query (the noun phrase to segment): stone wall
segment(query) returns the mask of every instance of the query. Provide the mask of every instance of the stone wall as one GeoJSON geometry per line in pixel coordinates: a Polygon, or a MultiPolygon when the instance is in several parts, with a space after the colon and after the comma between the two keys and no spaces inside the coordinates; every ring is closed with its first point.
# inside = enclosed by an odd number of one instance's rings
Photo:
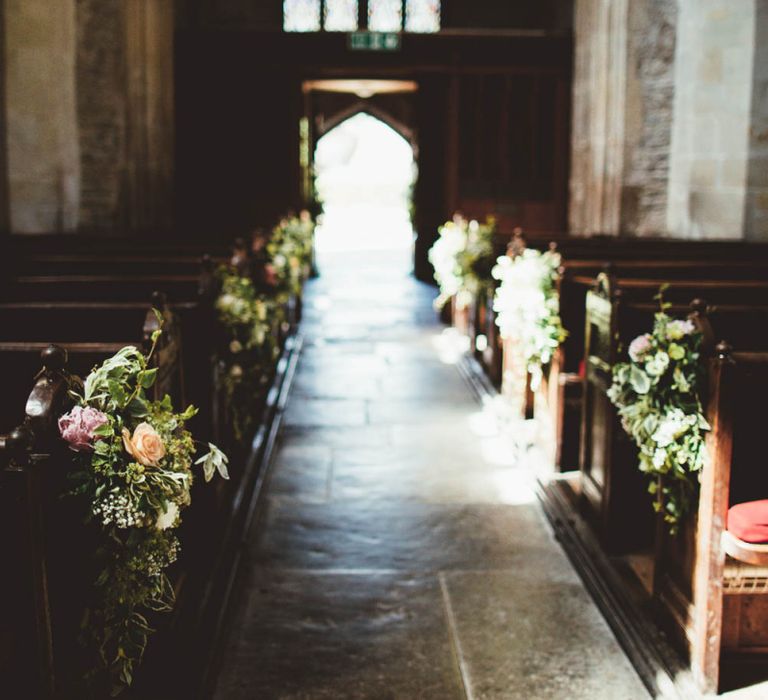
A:
{"type": "Polygon", "coordinates": [[[747,188],[745,205],[745,230],[747,238],[760,239],[768,239],[768,2],[757,2],[756,8],[753,71],[749,142],[749,161],[747,171],[747,188]]]}
{"type": "Polygon", "coordinates": [[[668,230],[676,236],[698,238],[740,238],[744,236],[745,224],[744,214],[748,164],[753,65],[755,51],[754,34],[755,0],[681,0],[675,75],[675,106],[669,193],[668,230]]]}
{"type": "Polygon", "coordinates": [[[78,109],[79,134],[81,147],[82,193],[80,216],[80,227],[86,229],[113,228],[118,226],[123,217],[126,164],[126,101],[125,86],[126,76],[123,4],[120,0],[77,0],[78,43],[77,47],[78,109]]]}
{"type": "Polygon", "coordinates": [[[630,0],[628,19],[627,74],[625,130],[625,147],[620,224],[620,231],[630,231],[638,235],[657,234],[664,231],[667,205],[667,191],[674,92],[674,64],[677,17],[677,4],[666,0],[630,0]]]}
{"type": "Polygon", "coordinates": [[[5,51],[4,70],[6,121],[7,185],[11,230],[25,233],[72,230],[77,224],[80,190],[80,171],[76,115],[75,48],[76,37],[75,0],[4,0],[5,51]]]}
{"type": "Polygon", "coordinates": [[[768,238],[768,3],[760,0],[576,0],[576,12],[570,227],[574,234],[666,235],[693,238],[768,238]]]}
{"type": "Polygon", "coordinates": [[[79,230],[112,231],[167,228],[172,222],[174,108],[173,72],[174,0],[3,0],[0,27],[5,55],[0,118],[6,126],[0,157],[0,167],[7,176],[7,187],[0,180],[0,196],[8,189],[8,206],[0,202],[0,229],[6,208],[10,211],[10,230],[21,233],[79,230]]]}
{"type": "Polygon", "coordinates": [[[671,128],[676,11],[673,0],[577,0],[575,7],[575,41],[570,220],[571,232],[578,234],[633,232],[638,235],[656,233],[663,229],[667,203],[668,160],[671,128]]]}

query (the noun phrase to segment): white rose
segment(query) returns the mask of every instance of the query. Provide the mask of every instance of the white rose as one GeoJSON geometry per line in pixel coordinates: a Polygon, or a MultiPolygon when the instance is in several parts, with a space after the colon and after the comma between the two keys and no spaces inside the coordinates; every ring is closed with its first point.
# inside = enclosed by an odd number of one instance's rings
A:
{"type": "Polygon", "coordinates": [[[156,523],[157,530],[165,530],[174,526],[179,515],[179,510],[178,505],[174,502],[168,502],[166,511],[158,516],[156,523]]]}
{"type": "Polygon", "coordinates": [[[220,296],[218,300],[218,306],[223,309],[226,309],[232,306],[236,299],[233,295],[229,294],[225,294],[220,296]]]}

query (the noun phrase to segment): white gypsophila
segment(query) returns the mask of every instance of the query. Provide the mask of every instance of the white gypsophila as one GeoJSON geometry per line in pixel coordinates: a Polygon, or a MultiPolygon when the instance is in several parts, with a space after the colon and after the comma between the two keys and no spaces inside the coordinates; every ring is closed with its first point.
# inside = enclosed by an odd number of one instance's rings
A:
{"type": "Polygon", "coordinates": [[[146,555],[142,561],[142,568],[151,576],[157,576],[161,574],[165,568],[177,560],[180,547],[178,540],[174,540],[171,544],[166,556],[160,556],[155,552],[151,552],[146,555]]]}
{"type": "Polygon", "coordinates": [[[653,466],[657,469],[663,467],[666,462],[667,454],[665,450],[660,448],[655,450],[652,458],[653,466]]]}
{"type": "Polygon", "coordinates": [[[113,523],[119,528],[123,529],[140,525],[143,519],[143,515],[128,495],[113,491],[109,493],[103,498],[95,502],[92,507],[93,514],[101,518],[102,524],[106,526],[113,523]]]}

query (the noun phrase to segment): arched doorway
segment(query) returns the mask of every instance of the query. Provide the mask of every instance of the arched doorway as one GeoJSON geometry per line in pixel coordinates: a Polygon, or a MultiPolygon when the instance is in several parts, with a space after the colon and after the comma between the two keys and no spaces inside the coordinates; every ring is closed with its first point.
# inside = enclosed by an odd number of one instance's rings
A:
{"type": "Polygon", "coordinates": [[[413,185],[417,176],[413,145],[392,126],[368,111],[359,111],[337,123],[318,139],[314,155],[315,193],[323,211],[316,233],[317,262],[320,272],[342,253],[375,254],[380,263],[401,268],[404,274],[412,272],[414,234],[412,220],[413,185]]]}

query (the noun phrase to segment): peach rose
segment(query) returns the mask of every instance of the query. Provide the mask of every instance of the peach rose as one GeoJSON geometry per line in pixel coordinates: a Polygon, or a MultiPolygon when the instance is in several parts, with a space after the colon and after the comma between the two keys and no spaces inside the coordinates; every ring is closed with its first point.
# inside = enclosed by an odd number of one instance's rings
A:
{"type": "Polygon", "coordinates": [[[157,466],[159,461],[165,456],[165,448],[160,437],[153,427],[146,422],[142,422],[135,428],[132,438],[128,429],[123,428],[123,441],[126,451],[134,457],[137,461],[146,466],[157,466]]]}

